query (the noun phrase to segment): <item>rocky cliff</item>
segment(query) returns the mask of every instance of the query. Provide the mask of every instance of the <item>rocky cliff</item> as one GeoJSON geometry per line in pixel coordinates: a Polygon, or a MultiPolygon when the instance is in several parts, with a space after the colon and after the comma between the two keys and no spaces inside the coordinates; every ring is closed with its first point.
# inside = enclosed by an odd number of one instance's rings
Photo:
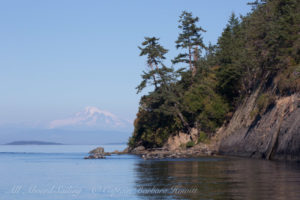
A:
{"type": "Polygon", "coordinates": [[[245,99],[236,111],[228,124],[220,129],[216,135],[219,154],[238,156],[267,159],[278,160],[300,160],[300,94],[296,93],[289,96],[281,97],[274,97],[274,103],[259,115],[253,116],[253,111],[257,111],[258,107],[257,102],[259,95],[261,95],[261,90],[259,87],[252,95],[245,99]]]}
{"type": "Polygon", "coordinates": [[[170,156],[185,157],[193,157],[201,155],[207,155],[216,154],[273,160],[281,160],[300,161],[300,93],[295,93],[291,95],[282,97],[276,96],[272,97],[273,101],[263,110],[257,110],[260,108],[258,100],[262,95],[262,90],[260,86],[254,93],[244,100],[234,113],[230,121],[222,126],[211,140],[204,143],[199,143],[189,149],[182,149],[182,145],[184,145],[191,141],[196,143],[199,136],[197,129],[193,129],[190,134],[180,132],[169,137],[162,150],[155,150],[151,149],[145,150],[145,148],[140,152],[136,152],[132,151],[132,153],[140,154],[150,158],[161,158],[170,156]]]}

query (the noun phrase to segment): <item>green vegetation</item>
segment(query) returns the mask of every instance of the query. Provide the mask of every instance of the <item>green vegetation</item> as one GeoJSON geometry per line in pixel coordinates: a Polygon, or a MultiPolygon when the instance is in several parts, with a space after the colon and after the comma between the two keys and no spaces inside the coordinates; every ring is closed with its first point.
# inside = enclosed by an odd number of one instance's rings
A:
{"type": "Polygon", "coordinates": [[[262,93],[264,94],[261,94],[257,100],[257,104],[258,108],[262,113],[265,112],[270,105],[274,104],[275,100],[273,96],[267,93],[262,93]]]}
{"type": "Polygon", "coordinates": [[[287,95],[295,92],[300,91],[300,65],[296,66],[290,66],[276,77],[274,82],[278,85],[278,89],[281,94],[287,94],[287,95]]]}
{"type": "Polygon", "coordinates": [[[256,106],[254,110],[250,112],[250,116],[253,120],[257,115],[263,115],[268,109],[269,108],[273,106],[275,102],[275,99],[273,95],[268,92],[264,93],[263,93],[257,98],[256,102],[256,106]]]}
{"type": "Polygon", "coordinates": [[[201,131],[200,131],[197,143],[205,143],[206,142],[208,138],[205,132],[201,131]]]}
{"type": "MultiPolygon", "coordinates": [[[[216,45],[204,46],[201,34],[206,31],[198,25],[199,19],[188,12],[184,11],[179,19],[179,28],[180,32],[178,38],[175,42],[176,47],[182,52],[172,60],[176,67],[169,67],[164,64],[165,54],[169,51],[159,44],[159,39],[154,37],[146,37],[142,44],[140,56],[147,57],[148,70],[143,72],[141,84],[137,88],[138,94],[147,87],[150,92],[141,98],[139,110],[135,123],[135,130],[129,141],[131,147],[142,145],[146,147],[159,147],[163,145],[171,134],[181,131],[188,134],[192,128],[197,128],[200,132],[198,142],[206,142],[215,132],[232,114],[245,97],[249,95],[260,86],[262,91],[256,102],[257,108],[249,114],[253,117],[268,111],[269,106],[273,104],[275,95],[287,95],[300,91],[300,39],[299,35],[300,29],[300,5],[298,0],[258,0],[250,4],[254,9],[246,16],[236,17],[234,13],[230,16],[229,21],[216,45]]],[[[186,147],[194,146],[194,143],[188,143],[186,147]]]]}
{"type": "Polygon", "coordinates": [[[190,141],[186,143],[186,148],[190,148],[194,146],[196,144],[192,141],[190,141]]]}
{"type": "Polygon", "coordinates": [[[196,23],[199,21],[199,17],[193,17],[192,13],[191,13],[184,11],[180,17],[179,23],[181,24],[178,27],[181,31],[176,42],[176,49],[181,48],[182,50],[186,50],[187,52],[180,53],[172,62],[175,64],[178,63],[184,63],[188,64],[193,77],[196,75],[197,71],[197,67],[202,50],[206,48],[203,42],[202,35],[201,37],[201,32],[206,32],[202,27],[198,27],[196,23]]]}

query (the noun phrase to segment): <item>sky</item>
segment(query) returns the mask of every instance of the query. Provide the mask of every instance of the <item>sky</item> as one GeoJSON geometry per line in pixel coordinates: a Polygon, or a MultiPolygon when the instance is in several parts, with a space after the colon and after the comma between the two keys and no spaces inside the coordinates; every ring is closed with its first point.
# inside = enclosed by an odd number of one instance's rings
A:
{"type": "Polygon", "coordinates": [[[136,94],[135,88],[141,80],[140,75],[146,68],[145,58],[139,56],[138,47],[146,35],[159,37],[162,45],[169,50],[168,59],[173,58],[178,52],[175,48],[175,41],[179,33],[178,24],[178,18],[183,10],[189,11],[200,18],[199,24],[207,31],[203,36],[206,44],[209,42],[216,43],[232,12],[244,15],[252,9],[247,4],[248,0],[212,0],[208,1],[200,0],[104,0],[43,0],[0,0],[0,109],[0,125],[11,124],[24,124],[34,126],[38,124],[68,116],[81,110],[88,106],[94,106],[111,112],[124,119],[133,120],[138,109],[140,95],[136,94]]]}

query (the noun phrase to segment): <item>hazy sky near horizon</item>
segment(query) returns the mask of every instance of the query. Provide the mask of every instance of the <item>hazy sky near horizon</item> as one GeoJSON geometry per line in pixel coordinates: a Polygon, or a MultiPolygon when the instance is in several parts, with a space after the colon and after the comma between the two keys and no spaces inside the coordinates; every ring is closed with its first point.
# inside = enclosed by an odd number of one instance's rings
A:
{"type": "Polygon", "coordinates": [[[205,43],[211,42],[215,44],[227,22],[231,12],[244,15],[252,9],[247,4],[248,0],[212,0],[208,1],[192,0],[153,0],[149,1],[137,0],[80,0],[53,0],[49,1],[31,0],[0,0],[0,70],[0,111],[0,124],[24,123],[29,124],[43,123],[51,120],[63,118],[81,110],[87,106],[95,106],[101,109],[109,111],[125,119],[133,120],[138,109],[139,96],[134,88],[139,84],[141,72],[146,69],[144,58],[138,56],[139,52],[137,47],[143,40],[144,36],[155,36],[161,38],[161,44],[171,51],[167,56],[172,59],[177,53],[174,43],[178,35],[178,18],[183,10],[190,11],[201,19],[199,24],[208,31],[203,35],[205,43]]]}

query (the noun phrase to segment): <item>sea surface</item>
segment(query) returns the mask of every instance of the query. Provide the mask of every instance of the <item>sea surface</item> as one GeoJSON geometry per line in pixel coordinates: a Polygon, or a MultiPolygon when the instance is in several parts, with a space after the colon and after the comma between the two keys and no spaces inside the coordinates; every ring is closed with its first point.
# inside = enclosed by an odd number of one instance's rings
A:
{"type": "MultiPolygon", "coordinates": [[[[158,160],[145,160],[133,155],[114,155],[101,160],[83,160],[87,152],[98,146],[92,145],[88,146],[80,145],[32,145],[28,146],[16,145],[0,145],[0,200],[88,200],[111,199],[217,199],[291,199],[300,199],[300,163],[266,161],[223,157],[206,157],[195,159],[158,160]]],[[[106,151],[123,150],[126,145],[97,145],[104,147],[106,151]]]]}

